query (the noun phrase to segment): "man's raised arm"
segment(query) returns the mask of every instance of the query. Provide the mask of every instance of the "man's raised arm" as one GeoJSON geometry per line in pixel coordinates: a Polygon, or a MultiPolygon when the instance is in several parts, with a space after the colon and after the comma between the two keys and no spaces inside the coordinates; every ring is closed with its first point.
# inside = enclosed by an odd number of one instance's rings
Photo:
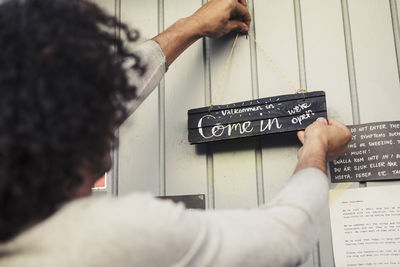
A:
{"type": "Polygon", "coordinates": [[[232,31],[244,33],[248,31],[251,20],[251,18],[246,6],[246,0],[236,1],[238,0],[212,0],[204,5],[192,15],[186,18],[180,19],[166,30],[152,39],[159,43],[166,57],[168,65],[169,65],[187,48],[201,37],[210,37],[215,38],[220,37],[232,31]]]}
{"type": "Polygon", "coordinates": [[[155,88],[159,83],[166,71],[168,66],[187,48],[201,37],[219,37],[233,31],[240,32],[246,32],[248,31],[251,18],[246,6],[246,1],[228,0],[212,0],[204,5],[192,15],[186,18],[182,18],[172,25],[166,30],[155,37],[134,49],[134,53],[140,58],[142,63],[147,66],[145,74],[141,76],[135,71],[129,71],[129,66],[127,66],[128,74],[132,82],[137,88],[137,97],[128,104],[129,113],[133,113],[155,88]]]}

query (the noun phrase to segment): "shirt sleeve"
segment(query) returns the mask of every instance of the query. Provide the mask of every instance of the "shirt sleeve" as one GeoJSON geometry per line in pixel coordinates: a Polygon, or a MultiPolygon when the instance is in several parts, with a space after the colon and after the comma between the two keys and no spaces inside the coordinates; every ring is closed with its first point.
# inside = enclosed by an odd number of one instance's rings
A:
{"type": "Polygon", "coordinates": [[[310,168],[299,172],[293,176],[280,193],[268,204],[260,208],[249,210],[202,211],[186,210],[182,204],[175,204],[169,201],[158,200],[147,194],[134,193],[117,199],[101,198],[89,198],[72,201],[48,219],[22,234],[7,245],[7,251],[16,251],[7,263],[14,262],[19,264],[5,264],[9,266],[80,266],[93,267],[112,266],[116,267],[135,266],[157,267],[162,266],[210,266],[227,267],[244,266],[248,267],[265,266],[296,266],[306,261],[318,238],[322,217],[327,212],[328,202],[328,181],[326,175],[317,169],[310,168]],[[21,257],[20,250],[25,253],[21,257]]]}
{"type": "Polygon", "coordinates": [[[144,65],[146,70],[143,75],[139,75],[139,73],[129,68],[129,64],[127,65],[126,70],[128,76],[129,82],[137,87],[137,96],[133,101],[129,102],[127,106],[129,114],[132,114],[157,86],[160,82],[164,75],[167,70],[166,58],[160,46],[156,41],[152,40],[148,40],[143,43],[135,48],[131,51],[140,58],[141,65],[144,65]]]}
{"type": "Polygon", "coordinates": [[[192,250],[188,252],[182,260],[182,266],[272,266],[276,267],[283,266],[296,266],[306,261],[318,239],[322,221],[328,212],[328,180],[325,174],[319,170],[310,168],[296,173],[279,194],[269,203],[261,208],[252,210],[224,211],[207,212],[198,218],[202,223],[195,242],[192,246],[192,250]]]}
{"type": "Polygon", "coordinates": [[[135,194],[129,195],[121,198],[114,203],[111,213],[103,220],[109,225],[113,225],[113,229],[121,233],[116,240],[109,240],[104,243],[113,243],[118,251],[132,251],[126,255],[114,258],[111,262],[129,262],[134,266],[245,266],[249,267],[256,266],[296,266],[305,262],[318,239],[323,215],[327,214],[328,202],[328,180],[325,174],[317,169],[310,168],[299,172],[293,176],[280,193],[269,203],[263,207],[249,210],[201,211],[185,210],[182,205],[177,205],[167,201],[156,200],[149,196],[142,196],[135,194]]]}

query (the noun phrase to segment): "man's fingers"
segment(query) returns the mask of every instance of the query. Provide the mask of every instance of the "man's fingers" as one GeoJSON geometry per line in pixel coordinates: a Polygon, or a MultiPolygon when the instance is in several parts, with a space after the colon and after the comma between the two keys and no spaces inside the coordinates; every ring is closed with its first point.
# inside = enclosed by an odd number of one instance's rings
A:
{"type": "Polygon", "coordinates": [[[337,121],[333,119],[329,119],[328,121],[330,126],[334,126],[344,129],[348,130],[347,126],[342,123],[337,121]]]}
{"type": "Polygon", "coordinates": [[[240,20],[244,22],[247,26],[249,26],[251,21],[251,16],[247,8],[242,4],[238,2],[235,7],[231,14],[231,18],[234,20],[240,20]]]}
{"type": "Polygon", "coordinates": [[[297,134],[297,136],[301,143],[304,144],[305,134],[305,132],[303,131],[298,131],[297,134]]]}
{"type": "Polygon", "coordinates": [[[337,128],[338,130],[338,134],[342,134],[343,135],[344,133],[345,141],[346,143],[350,141],[352,137],[352,135],[348,127],[340,122],[337,121],[332,119],[329,119],[329,125],[337,128]],[[339,132],[340,130],[340,133],[339,132]]]}
{"type": "Polygon", "coordinates": [[[233,31],[240,32],[247,32],[248,30],[248,29],[247,25],[243,22],[234,20],[230,20],[230,22],[229,20],[226,26],[228,31],[229,32],[233,31]]]}
{"type": "Polygon", "coordinates": [[[325,125],[328,125],[328,123],[326,119],[322,117],[319,117],[316,121],[317,123],[321,123],[325,125]]]}
{"type": "Polygon", "coordinates": [[[239,2],[245,6],[247,6],[247,1],[245,0],[239,0],[239,2]]]}

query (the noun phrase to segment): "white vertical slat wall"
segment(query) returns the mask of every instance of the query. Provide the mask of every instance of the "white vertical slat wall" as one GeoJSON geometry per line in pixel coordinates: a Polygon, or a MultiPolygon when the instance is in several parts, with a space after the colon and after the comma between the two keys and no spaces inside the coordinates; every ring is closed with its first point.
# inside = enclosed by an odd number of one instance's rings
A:
{"type": "MultiPolygon", "coordinates": [[[[351,100],[346,55],[346,51],[342,13],[340,1],[334,0],[323,1],[313,0],[302,0],[301,5],[302,20],[304,37],[305,67],[307,75],[307,84],[309,90],[325,90],[327,95],[328,117],[338,120],[348,125],[353,124],[351,100]]],[[[319,250],[320,254],[319,258],[321,266],[333,266],[333,259],[331,241],[330,225],[329,220],[326,220],[323,226],[320,238],[320,243],[319,250]]],[[[358,182],[353,185],[358,187],[358,182]]]]}
{"type": "MultiPolygon", "coordinates": [[[[206,157],[202,154],[197,152],[195,146],[188,145],[187,138],[187,110],[193,107],[199,107],[204,106],[204,87],[203,46],[203,42],[198,42],[193,45],[180,57],[171,65],[165,77],[165,113],[165,182],[167,195],[198,194],[205,194],[207,187],[207,174],[206,157]]],[[[179,19],[190,15],[202,5],[201,0],[176,0],[176,1],[164,1],[164,16],[166,28],[179,19]]]]}
{"type": "MultiPolygon", "coordinates": [[[[221,143],[217,143],[210,145],[213,156],[214,196],[216,209],[247,208],[257,206],[257,197],[255,155],[255,144],[253,139],[246,142],[238,142],[232,141],[221,143]]],[[[250,63],[250,50],[248,40],[244,37],[239,37],[229,66],[222,81],[222,75],[224,71],[226,62],[232,47],[235,35],[230,35],[223,38],[210,41],[211,85],[211,91],[212,99],[215,99],[215,104],[238,102],[245,99],[252,99],[252,91],[250,63]]]]}
{"type": "MultiPolygon", "coordinates": [[[[228,209],[256,207],[272,199],[287,181],[295,168],[299,144],[293,134],[264,137],[195,146],[189,145],[187,141],[187,109],[209,105],[214,96],[216,104],[291,93],[293,89],[288,84],[276,71],[252,39],[240,36],[220,89],[218,86],[234,39],[234,34],[217,40],[209,39],[200,40],[174,62],[160,86],[118,131],[120,145],[114,157],[113,184],[117,185],[115,192],[121,195],[136,191],[147,191],[155,195],[165,195],[206,194],[208,209],[228,209]]],[[[379,121],[400,120],[400,109],[397,104],[400,94],[399,76],[400,26],[398,16],[400,9],[399,0],[247,0],[253,19],[251,30],[259,42],[296,87],[307,87],[309,91],[325,90],[327,96],[328,116],[349,125],[379,121]]],[[[96,0],[104,7],[132,27],[140,29],[143,38],[151,38],[180,18],[190,15],[208,0],[96,0]]],[[[319,243],[304,266],[334,267],[329,219],[323,227],[319,243]]],[[[352,187],[389,185],[397,182],[370,182],[366,183],[354,183],[352,187]]]]}
{"type": "MultiPolygon", "coordinates": [[[[253,18],[255,26],[255,36],[258,42],[273,60],[285,73],[290,81],[298,88],[299,86],[299,73],[296,40],[295,17],[293,1],[289,0],[276,0],[270,1],[254,0],[254,14],[253,18]]],[[[282,187],[289,178],[295,167],[297,156],[297,143],[293,143],[293,137],[290,143],[285,142],[288,138],[288,136],[281,137],[277,135],[266,138],[261,138],[262,156],[262,163],[264,182],[264,189],[265,201],[271,200],[274,196],[282,187]]],[[[269,61],[261,50],[257,48],[257,68],[259,88],[259,97],[264,97],[294,93],[293,89],[280,75],[269,61]]]]}
{"type": "MultiPolygon", "coordinates": [[[[303,51],[298,51],[297,41],[302,41],[302,38],[298,39],[300,33],[296,29],[296,10],[295,1],[289,0],[276,0],[270,1],[254,0],[254,13],[253,17],[255,26],[255,36],[258,42],[263,48],[265,52],[258,48],[257,53],[257,69],[259,85],[259,97],[264,97],[278,95],[295,93],[290,84],[284,79],[266,57],[265,53],[272,58],[273,62],[286,74],[289,81],[297,88],[306,86],[301,83],[301,74],[299,64],[299,53],[303,53],[303,51]]],[[[261,138],[263,179],[265,200],[267,202],[274,197],[289,179],[295,168],[297,160],[297,152],[299,145],[296,138],[292,133],[288,135],[278,135],[261,138]]],[[[314,253],[303,266],[313,266],[314,253]]]]}

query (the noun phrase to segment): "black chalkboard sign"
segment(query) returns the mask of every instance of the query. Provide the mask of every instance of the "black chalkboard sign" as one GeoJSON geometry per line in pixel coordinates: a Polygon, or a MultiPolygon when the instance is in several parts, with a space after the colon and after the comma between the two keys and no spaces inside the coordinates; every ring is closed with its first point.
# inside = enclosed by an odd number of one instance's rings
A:
{"type": "Polygon", "coordinates": [[[390,121],[349,126],[353,136],[349,146],[349,151],[344,155],[329,163],[332,182],[353,182],[379,180],[387,180],[400,179],[400,121],[390,121]]]}
{"type": "Polygon", "coordinates": [[[327,117],[327,112],[325,92],[321,91],[294,94],[263,98],[224,105],[219,105],[188,110],[188,139],[191,144],[195,144],[222,140],[284,132],[295,131],[304,129],[319,117],[327,117]]]}

